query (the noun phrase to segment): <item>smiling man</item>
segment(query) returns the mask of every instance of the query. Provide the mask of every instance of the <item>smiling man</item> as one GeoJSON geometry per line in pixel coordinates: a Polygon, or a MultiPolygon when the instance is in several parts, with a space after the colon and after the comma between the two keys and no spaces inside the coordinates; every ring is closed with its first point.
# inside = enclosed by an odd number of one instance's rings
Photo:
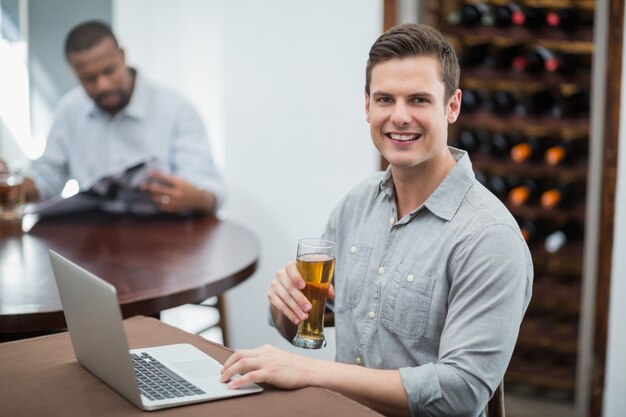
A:
{"type": "MultiPolygon", "coordinates": [[[[229,383],[233,389],[251,381],[266,382],[284,388],[318,386],[337,391],[388,415],[480,416],[506,370],[531,293],[533,272],[530,254],[517,225],[502,203],[475,179],[467,153],[447,146],[448,126],[456,121],[460,111],[459,68],[455,52],[442,34],[425,25],[406,24],[387,31],[372,45],[366,70],[365,109],[374,145],[391,165],[387,171],[372,176],[349,193],[331,215],[324,237],[337,243],[334,285],[329,292],[336,325],[337,362],[327,362],[281,351],[271,346],[235,352],[225,364],[222,381],[228,381],[237,372],[244,376],[229,383]]],[[[292,339],[298,323],[305,318],[312,307],[300,291],[305,285],[294,263],[290,263],[277,272],[268,294],[276,327],[287,338],[292,339]]]]}
{"type": "Polygon", "coordinates": [[[219,204],[223,193],[223,186],[214,163],[206,131],[199,116],[190,103],[172,91],[152,83],[137,71],[126,64],[125,55],[108,25],[97,21],[90,21],[77,26],[70,31],[65,41],[65,53],[68,63],[81,85],[68,93],[61,101],[42,157],[35,161],[30,169],[26,183],[27,198],[32,201],[60,193],[67,181],[73,178],[77,180],[81,189],[87,189],[104,176],[117,173],[141,161],[152,160],[158,169],[151,173],[152,178],[144,184],[144,190],[162,212],[213,212],[219,204]]]}

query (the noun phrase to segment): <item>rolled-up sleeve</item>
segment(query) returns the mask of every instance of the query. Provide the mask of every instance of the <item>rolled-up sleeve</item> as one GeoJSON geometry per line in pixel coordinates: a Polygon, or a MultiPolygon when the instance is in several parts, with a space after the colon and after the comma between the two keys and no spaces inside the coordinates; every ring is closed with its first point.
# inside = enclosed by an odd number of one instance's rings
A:
{"type": "Polygon", "coordinates": [[[513,351],[522,318],[530,300],[532,288],[532,264],[527,246],[517,231],[509,225],[498,224],[482,227],[457,245],[453,252],[447,273],[452,278],[448,299],[448,311],[446,321],[441,337],[437,362],[415,367],[400,368],[400,372],[404,388],[408,396],[410,409],[413,416],[472,416],[479,415],[502,379],[513,351]]]}

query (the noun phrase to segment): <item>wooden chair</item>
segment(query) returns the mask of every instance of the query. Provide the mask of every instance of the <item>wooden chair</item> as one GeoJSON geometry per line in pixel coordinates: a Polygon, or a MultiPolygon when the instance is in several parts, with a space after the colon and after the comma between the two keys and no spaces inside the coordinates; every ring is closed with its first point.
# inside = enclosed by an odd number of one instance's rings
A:
{"type": "MultiPolygon", "coordinates": [[[[501,381],[494,393],[492,397],[487,404],[487,417],[505,417],[504,394],[503,381],[501,381]]],[[[324,318],[324,327],[334,327],[334,315],[332,312],[326,311],[324,318]]]]}

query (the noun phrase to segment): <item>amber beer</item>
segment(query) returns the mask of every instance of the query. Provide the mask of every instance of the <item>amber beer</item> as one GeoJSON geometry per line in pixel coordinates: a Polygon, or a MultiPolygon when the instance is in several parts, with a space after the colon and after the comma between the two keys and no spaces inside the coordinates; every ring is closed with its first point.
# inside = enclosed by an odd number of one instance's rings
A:
{"type": "Polygon", "coordinates": [[[334,243],[317,239],[312,242],[304,243],[300,242],[297,259],[297,268],[305,282],[305,287],[302,291],[312,305],[308,318],[300,322],[297,334],[292,343],[297,346],[305,348],[320,348],[326,345],[323,328],[324,313],[328,290],[330,286],[335,266],[334,243]],[[316,243],[321,245],[316,253],[316,243]]]}
{"type": "Polygon", "coordinates": [[[19,220],[22,216],[22,210],[25,200],[22,179],[20,175],[9,173],[0,173],[0,220],[19,220]]]}

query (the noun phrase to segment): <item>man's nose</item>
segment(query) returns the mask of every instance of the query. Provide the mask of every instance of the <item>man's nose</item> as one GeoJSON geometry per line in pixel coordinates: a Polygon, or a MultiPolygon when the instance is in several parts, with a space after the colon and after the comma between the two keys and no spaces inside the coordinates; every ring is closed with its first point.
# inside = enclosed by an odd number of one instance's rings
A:
{"type": "Polygon", "coordinates": [[[97,93],[108,92],[111,88],[111,81],[109,77],[102,75],[96,78],[95,87],[97,93]]]}
{"type": "Polygon", "coordinates": [[[411,120],[411,116],[407,104],[403,102],[399,101],[395,103],[391,118],[392,123],[398,126],[403,126],[409,124],[411,120]]]}

